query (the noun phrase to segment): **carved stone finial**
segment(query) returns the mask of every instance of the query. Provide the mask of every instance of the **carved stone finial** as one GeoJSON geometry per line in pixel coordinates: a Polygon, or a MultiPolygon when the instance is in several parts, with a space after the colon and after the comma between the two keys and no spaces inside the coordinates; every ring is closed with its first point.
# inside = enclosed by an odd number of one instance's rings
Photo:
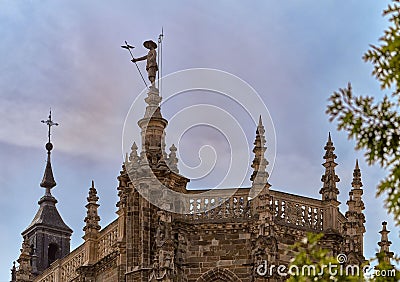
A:
{"type": "Polygon", "coordinates": [[[131,147],[131,151],[128,158],[128,153],[126,156],[125,165],[126,171],[128,174],[130,178],[135,178],[135,174],[137,170],[138,166],[139,168],[140,159],[137,152],[138,148],[135,142],[134,142],[131,147]]]}
{"type": "Polygon", "coordinates": [[[322,194],[322,200],[333,200],[337,201],[337,196],[339,193],[336,183],[340,181],[339,177],[335,174],[335,168],[337,165],[334,160],[338,157],[334,153],[335,148],[331,139],[331,136],[329,132],[327,144],[324,148],[326,151],[324,156],[325,162],[323,165],[325,168],[325,172],[321,179],[323,186],[318,193],[322,194]]]}
{"type": "Polygon", "coordinates": [[[331,135],[329,131],[328,138],[328,140],[325,147],[323,148],[327,151],[326,152],[323,158],[327,161],[325,162],[334,162],[334,161],[337,157],[334,153],[335,148],[331,139],[331,135]]]}
{"type": "Polygon", "coordinates": [[[99,198],[97,195],[97,191],[95,187],[94,186],[94,182],[92,179],[92,185],[89,190],[89,194],[87,198],[88,204],[86,205],[87,211],[87,215],[84,220],[86,224],[83,229],[84,232],[85,230],[85,234],[91,233],[93,231],[97,232],[101,228],[99,224],[100,218],[98,215],[97,208],[98,210],[99,205],[97,202],[99,198]]]}
{"type": "Polygon", "coordinates": [[[131,147],[131,152],[129,156],[129,160],[131,163],[131,165],[136,167],[138,164],[139,160],[138,151],[137,153],[138,148],[136,144],[136,142],[134,142],[131,147]]]}
{"type": "Polygon", "coordinates": [[[355,168],[353,174],[353,180],[351,184],[354,189],[360,189],[363,185],[361,179],[361,172],[359,168],[358,161],[358,159],[357,158],[355,168]]]}
{"type": "Polygon", "coordinates": [[[30,254],[31,250],[31,248],[27,240],[24,240],[22,244],[21,253],[17,261],[19,263],[19,267],[17,271],[16,272],[16,281],[20,282],[28,282],[32,281],[32,272],[31,274],[32,268],[30,262],[31,258],[30,254]]]}
{"type": "Polygon", "coordinates": [[[256,136],[254,144],[253,152],[255,155],[251,167],[253,168],[253,172],[249,180],[254,181],[262,183],[266,183],[269,175],[266,170],[266,166],[269,164],[265,157],[265,152],[267,148],[265,145],[266,141],[265,140],[265,130],[263,125],[261,115],[259,121],[256,132],[256,136]]]}
{"type": "Polygon", "coordinates": [[[392,243],[388,238],[388,234],[391,232],[387,230],[386,225],[387,227],[387,222],[383,221],[385,222],[382,222],[382,229],[379,233],[381,234],[381,238],[380,242],[378,242],[379,247],[380,245],[380,253],[384,253],[382,257],[378,256],[380,260],[390,264],[391,257],[392,259],[394,255],[394,253],[392,252],[390,252],[390,246],[392,243]]]}
{"type": "Polygon", "coordinates": [[[173,143],[172,146],[170,148],[170,153],[168,159],[168,166],[170,170],[174,172],[179,173],[179,170],[177,166],[178,162],[178,159],[176,155],[177,149],[173,143]]]}
{"type": "Polygon", "coordinates": [[[388,238],[388,234],[391,232],[387,230],[387,222],[383,221],[385,222],[382,222],[382,229],[379,233],[381,234],[381,239],[379,243],[377,244],[381,247],[381,251],[389,251],[389,247],[391,244],[391,243],[388,238]]]}
{"type": "MultiPolygon", "coordinates": [[[[354,201],[354,205],[351,209],[349,205],[349,211],[354,211],[359,214],[362,214],[362,212],[365,208],[364,202],[362,200],[363,191],[361,188],[363,185],[361,179],[361,172],[358,164],[358,160],[356,160],[356,163],[355,168],[353,174],[352,188],[350,192],[354,201]]],[[[366,222],[365,221],[364,216],[359,216],[362,217],[362,223],[366,222]]]]}
{"type": "Polygon", "coordinates": [[[360,187],[362,186],[361,179],[361,173],[358,165],[358,161],[356,161],[355,170],[354,168],[352,187],[353,187],[349,193],[349,199],[346,203],[348,207],[348,209],[345,214],[347,220],[344,224],[344,228],[346,235],[345,246],[348,252],[352,251],[358,253],[361,262],[364,260],[363,253],[363,235],[365,232],[365,217],[363,211],[365,208],[362,199],[363,190],[360,187]]]}
{"type": "Polygon", "coordinates": [[[90,189],[89,190],[89,195],[87,199],[89,203],[97,203],[97,202],[99,198],[97,195],[97,191],[95,187],[94,186],[94,181],[92,180],[90,189]]]}

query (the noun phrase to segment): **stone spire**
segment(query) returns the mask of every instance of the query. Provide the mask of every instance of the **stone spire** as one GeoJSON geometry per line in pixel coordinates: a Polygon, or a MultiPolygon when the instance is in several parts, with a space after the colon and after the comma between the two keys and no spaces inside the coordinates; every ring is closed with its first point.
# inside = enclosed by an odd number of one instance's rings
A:
{"type": "Polygon", "coordinates": [[[21,282],[29,282],[33,280],[33,276],[31,272],[32,268],[30,263],[31,257],[30,255],[31,249],[27,240],[24,240],[22,244],[21,253],[17,261],[19,263],[19,267],[17,271],[16,272],[16,281],[21,282]]]}
{"type": "Polygon", "coordinates": [[[251,205],[252,214],[258,217],[258,227],[257,236],[266,236],[271,235],[272,217],[270,202],[271,202],[271,197],[269,193],[270,184],[268,182],[269,175],[266,169],[268,162],[265,157],[265,152],[267,148],[265,145],[266,142],[265,137],[265,130],[263,125],[261,116],[260,115],[258,125],[256,131],[256,135],[253,152],[255,155],[251,167],[253,168],[253,172],[250,178],[252,182],[252,186],[248,195],[252,198],[251,205]]]}
{"type": "Polygon", "coordinates": [[[339,231],[339,224],[338,220],[339,216],[339,207],[340,203],[337,199],[339,192],[336,183],[340,181],[339,177],[335,174],[335,167],[338,165],[334,162],[337,157],[334,153],[335,148],[331,139],[331,136],[329,132],[327,144],[324,148],[326,152],[323,158],[325,159],[325,163],[321,164],[325,167],[325,173],[322,175],[321,180],[323,182],[323,186],[319,192],[322,196],[322,204],[324,205],[323,228],[324,236],[323,240],[327,247],[333,250],[338,250],[338,246],[335,243],[335,239],[339,231]]]}
{"type": "Polygon", "coordinates": [[[53,145],[51,142],[51,127],[54,126],[58,126],[58,123],[53,122],[51,110],[49,115],[48,120],[44,121],[44,120],[40,121],[48,126],[48,142],[45,147],[47,151],[47,161],[45,170],[43,178],[41,184],[40,182],[40,186],[46,189],[46,191],[45,195],[51,196],[50,190],[57,185],[54,179],[51,163],[51,150],[53,149],[53,145]]]}
{"type": "MultiPolygon", "coordinates": [[[[357,159],[356,162],[355,168],[353,174],[352,188],[350,192],[349,193],[349,200],[347,201],[348,209],[349,212],[354,212],[357,214],[362,215],[362,213],[365,208],[364,202],[362,200],[363,191],[361,188],[363,185],[361,179],[361,174],[358,163],[357,159]]],[[[363,224],[365,221],[364,216],[361,217],[363,217],[362,222],[363,224]]]]}
{"type": "Polygon", "coordinates": [[[266,142],[265,137],[265,130],[263,125],[261,115],[259,121],[256,132],[256,137],[255,139],[253,152],[255,155],[253,162],[251,166],[253,168],[253,172],[250,178],[251,182],[263,183],[263,184],[267,183],[267,180],[269,176],[268,172],[266,170],[266,166],[269,164],[265,157],[265,152],[267,148],[265,145],[266,142]]]}
{"type": "Polygon", "coordinates": [[[97,240],[99,231],[101,228],[99,224],[100,218],[98,215],[98,210],[99,204],[96,202],[100,199],[97,195],[97,191],[94,185],[93,179],[89,191],[87,199],[88,203],[86,206],[87,211],[87,215],[84,220],[85,224],[83,230],[86,234],[82,237],[85,241],[85,248],[86,252],[85,261],[84,265],[91,265],[96,262],[97,254],[97,240]]]}
{"type": "Polygon", "coordinates": [[[50,190],[54,187],[56,186],[56,182],[55,182],[52,170],[51,161],[51,151],[53,147],[52,142],[51,144],[50,142],[46,144],[47,154],[47,161],[45,170],[43,178],[40,184],[40,186],[46,189],[46,195],[51,195],[51,194],[50,190]]]}
{"type": "Polygon", "coordinates": [[[179,170],[177,166],[178,162],[178,157],[177,159],[176,153],[177,149],[173,143],[172,146],[170,148],[170,153],[168,159],[168,166],[170,170],[176,173],[179,173],[179,170]]]}
{"type": "Polygon", "coordinates": [[[393,259],[394,253],[392,252],[390,252],[390,246],[392,243],[388,238],[388,234],[391,232],[387,230],[386,225],[387,227],[387,222],[383,221],[385,222],[382,222],[382,229],[379,233],[381,234],[381,238],[380,242],[378,242],[379,247],[380,245],[380,251],[377,255],[379,259],[379,262],[383,262],[389,264],[392,257],[393,259]],[[381,256],[378,255],[381,254],[381,256]]]}
{"type": "Polygon", "coordinates": [[[59,124],[52,121],[51,110],[47,121],[41,121],[48,126],[48,141],[46,145],[47,155],[47,161],[45,171],[40,186],[46,189],[44,196],[38,201],[39,208],[31,223],[22,233],[24,239],[32,248],[31,258],[32,264],[31,272],[36,275],[44,271],[54,261],[67,255],[70,250],[70,237],[73,231],[65,224],[56,207],[57,201],[51,193],[51,189],[56,186],[51,164],[51,152],[53,148],[51,141],[51,127],[59,124]]]}
{"type": "Polygon", "coordinates": [[[358,214],[358,218],[360,225],[361,230],[362,228],[362,233],[366,232],[365,231],[364,225],[365,221],[365,217],[362,211],[366,208],[362,199],[363,191],[364,190],[360,188],[363,186],[361,179],[361,172],[359,167],[358,160],[356,160],[355,168],[353,174],[352,188],[351,192],[353,196],[354,203],[354,207],[350,209],[350,207],[349,206],[349,211],[354,211],[358,214]]]}
{"type": "Polygon", "coordinates": [[[136,142],[134,142],[131,147],[131,151],[129,155],[129,157],[127,153],[125,157],[125,161],[123,165],[123,171],[120,173],[127,173],[127,175],[131,178],[135,178],[137,173],[137,170],[140,164],[140,158],[138,155],[138,151],[137,153],[138,148],[136,144],[136,142]]]}
{"type": "Polygon", "coordinates": [[[356,252],[360,256],[361,260],[364,260],[363,255],[363,235],[365,232],[365,217],[363,211],[365,208],[362,199],[363,190],[361,189],[362,185],[361,178],[361,174],[358,163],[358,160],[356,160],[355,168],[353,174],[352,188],[349,194],[349,199],[346,203],[348,207],[348,211],[344,214],[347,220],[344,225],[345,227],[346,238],[345,242],[347,247],[347,252],[356,252]]]}
{"type": "Polygon", "coordinates": [[[87,198],[88,203],[85,207],[87,208],[87,215],[84,220],[86,224],[83,229],[84,232],[85,230],[85,235],[87,235],[93,233],[97,233],[100,228],[101,228],[99,224],[100,218],[98,215],[98,209],[99,205],[97,202],[99,198],[97,195],[97,191],[95,187],[94,186],[94,182],[92,179],[92,185],[89,190],[89,194],[87,198]]]}
{"type": "Polygon", "coordinates": [[[323,165],[325,168],[325,173],[320,180],[323,182],[323,186],[318,193],[322,194],[322,201],[328,201],[332,200],[337,201],[337,196],[339,193],[336,183],[340,181],[339,177],[335,174],[335,168],[338,164],[334,162],[337,157],[334,153],[335,148],[331,139],[331,136],[329,132],[328,140],[324,148],[326,152],[324,156],[325,162],[323,165]]]}
{"type": "Polygon", "coordinates": [[[361,173],[359,167],[358,160],[357,158],[355,168],[353,174],[353,180],[351,184],[352,184],[353,189],[360,189],[363,185],[361,179],[361,173]]]}

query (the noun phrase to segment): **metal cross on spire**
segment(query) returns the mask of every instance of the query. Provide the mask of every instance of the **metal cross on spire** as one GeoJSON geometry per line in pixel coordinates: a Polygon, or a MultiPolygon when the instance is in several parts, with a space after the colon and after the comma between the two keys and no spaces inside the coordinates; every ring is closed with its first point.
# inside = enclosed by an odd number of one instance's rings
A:
{"type": "Polygon", "coordinates": [[[54,126],[58,126],[59,124],[52,121],[52,117],[51,108],[50,110],[50,114],[49,112],[48,120],[42,120],[41,122],[47,125],[48,127],[48,143],[51,143],[51,127],[54,126]]]}

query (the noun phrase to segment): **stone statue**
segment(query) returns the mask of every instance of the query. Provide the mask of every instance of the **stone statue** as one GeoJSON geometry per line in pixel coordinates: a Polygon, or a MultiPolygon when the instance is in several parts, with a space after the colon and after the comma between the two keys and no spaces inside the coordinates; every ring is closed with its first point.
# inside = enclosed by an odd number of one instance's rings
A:
{"type": "Polygon", "coordinates": [[[148,73],[148,77],[153,87],[154,86],[155,79],[157,70],[158,72],[157,58],[157,54],[155,49],[157,48],[157,44],[153,41],[152,40],[148,40],[143,43],[144,47],[148,49],[150,49],[149,50],[148,54],[139,58],[134,58],[130,61],[135,62],[145,60],[147,59],[146,69],[148,73]]]}

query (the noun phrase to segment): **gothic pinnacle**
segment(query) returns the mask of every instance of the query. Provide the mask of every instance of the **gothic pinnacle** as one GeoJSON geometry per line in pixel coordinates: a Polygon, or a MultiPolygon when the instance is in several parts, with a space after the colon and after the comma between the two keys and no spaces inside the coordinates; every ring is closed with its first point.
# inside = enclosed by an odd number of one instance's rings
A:
{"type": "Polygon", "coordinates": [[[138,148],[136,144],[136,142],[134,142],[131,147],[131,152],[129,156],[129,160],[135,168],[136,167],[137,167],[139,161],[139,157],[137,152],[138,148]]]}
{"type": "Polygon", "coordinates": [[[21,253],[17,261],[19,264],[18,270],[16,272],[16,281],[31,281],[32,276],[31,271],[32,271],[31,262],[30,250],[31,250],[30,246],[27,240],[25,238],[22,244],[21,253]]]}
{"type": "Polygon", "coordinates": [[[251,181],[255,181],[259,173],[262,179],[258,179],[258,181],[266,182],[268,177],[268,173],[266,171],[266,167],[268,164],[268,162],[265,157],[265,153],[266,149],[265,144],[266,143],[265,138],[265,130],[263,125],[261,116],[260,115],[259,120],[259,121],[256,132],[256,136],[254,144],[253,153],[255,154],[252,165],[250,166],[253,168],[253,172],[250,178],[251,181]]]}
{"type": "Polygon", "coordinates": [[[386,225],[387,227],[387,222],[383,221],[385,222],[382,222],[382,230],[378,232],[381,234],[381,239],[379,243],[377,244],[381,247],[381,251],[389,251],[389,247],[391,244],[391,243],[388,238],[388,233],[389,235],[390,231],[388,231],[386,225]]]}
{"type": "Polygon", "coordinates": [[[380,253],[382,253],[382,257],[380,257],[377,253],[379,261],[383,260],[385,263],[389,263],[390,265],[390,259],[394,256],[394,252],[390,252],[390,246],[392,243],[388,238],[388,233],[390,233],[391,232],[387,230],[386,225],[387,227],[387,222],[383,221],[385,222],[382,222],[382,229],[379,233],[381,234],[381,238],[380,242],[378,242],[379,247],[380,245],[380,253]]]}
{"type": "Polygon", "coordinates": [[[324,148],[326,151],[324,156],[325,162],[323,165],[325,168],[325,172],[323,176],[322,174],[321,181],[323,182],[323,186],[318,193],[322,194],[322,200],[337,200],[337,196],[339,192],[338,188],[336,187],[336,183],[340,181],[339,177],[335,174],[335,168],[337,165],[334,160],[338,157],[334,153],[335,148],[331,139],[331,136],[329,132],[327,144],[324,148]]]}
{"type": "Polygon", "coordinates": [[[170,148],[170,153],[168,159],[168,166],[170,170],[174,172],[179,173],[178,166],[177,168],[178,159],[176,155],[177,148],[176,147],[173,143],[172,146],[170,148]]]}
{"type": "Polygon", "coordinates": [[[98,200],[99,199],[97,195],[97,191],[95,187],[94,186],[94,180],[92,180],[90,189],[89,190],[89,195],[87,199],[88,202],[91,203],[96,203],[98,200]]]}
{"type": "Polygon", "coordinates": [[[327,151],[326,152],[323,158],[327,161],[325,162],[334,162],[334,161],[337,157],[334,153],[335,148],[331,139],[331,135],[329,131],[328,138],[328,140],[325,147],[323,148],[327,151]]]}
{"type": "Polygon", "coordinates": [[[95,230],[100,230],[101,227],[99,225],[100,218],[98,215],[97,208],[98,210],[99,205],[97,202],[99,199],[96,188],[94,186],[94,181],[92,180],[91,186],[89,190],[89,194],[87,198],[88,204],[86,205],[87,211],[87,215],[84,221],[86,224],[83,230],[86,233],[90,233],[90,231],[95,230]]]}
{"type": "MultiPolygon", "coordinates": [[[[352,187],[353,187],[349,193],[349,199],[347,202],[348,209],[345,214],[347,221],[345,224],[346,235],[359,242],[358,247],[355,251],[362,252],[363,248],[363,233],[365,233],[365,227],[364,225],[365,221],[365,217],[363,211],[365,208],[362,199],[363,190],[359,188],[362,186],[361,181],[361,173],[358,165],[358,161],[356,161],[355,170],[354,168],[352,187]]],[[[354,247],[354,245],[349,245],[348,248],[354,247]]]]}
{"type": "Polygon", "coordinates": [[[361,172],[359,168],[358,161],[357,159],[356,162],[355,168],[353,174],[352,188],[350,192],[349,191],[350,198],[349,196],[350,200],[346,203],[348,203],[349,206],[348,211],[352,212],[356,212],[362,220],[362,225],[365,221],[364,216],[362,212],[365,208],[364,203],[362,200],[363,190],[360,188],[363,186],[361,180],[361,172]],[[351,205],[349,205],[350,202],[351,205]]]}
{"type": "Polygon", "coordinates": [[[351,184],[354,189],[360,189],[363,185],[361,179],[361,174],[358,163],[358,159],[357,158],[355,168],[353,174],[353,180],[351,184]]]}

